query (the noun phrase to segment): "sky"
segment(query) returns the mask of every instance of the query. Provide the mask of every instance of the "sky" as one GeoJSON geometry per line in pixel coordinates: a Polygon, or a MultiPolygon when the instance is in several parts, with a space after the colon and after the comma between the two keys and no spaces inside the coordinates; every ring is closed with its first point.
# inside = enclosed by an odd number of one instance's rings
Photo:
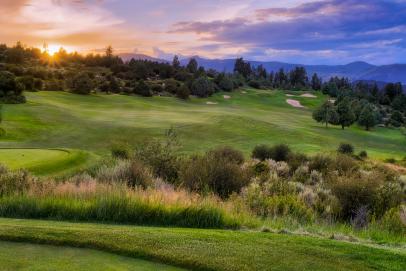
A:
{"type": "Polygon", "coordinates": [[[0,0],[0,43],[14,44],[17,40],[28,46],[40,47],[46,42],[52,52],[62,46],[69,51],[92,52],[101,52],[111,44],[117,53],[142,53],[157,57],[170,59],[175,54],[186,56],[197,55],[210,58],[228,58],[243,57],[250,60],[271,61],[310,64],[344,64],[355,61],[364,61],[374,64],[406,63],[406,0],[260,0],[65,0],[0,0]]]}

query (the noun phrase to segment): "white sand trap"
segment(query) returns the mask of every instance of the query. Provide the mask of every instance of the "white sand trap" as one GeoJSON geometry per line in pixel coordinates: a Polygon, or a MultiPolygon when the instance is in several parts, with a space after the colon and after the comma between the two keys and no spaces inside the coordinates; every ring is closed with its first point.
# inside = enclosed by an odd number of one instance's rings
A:
{"type": "Polygon", "coordinates": [[[300,97],[312,98],[316,98],[318,97],[312,94],[306,93],[299,96],[302,96],[300,97]]]}
{"type": "Polygon", "coordinates": [[[241,91],[241,93],[246,94],[248,92],[244,91],[241,91]]]}
{"type": "Polygon", "coordinates": [[[290,94],[286,94],[287,97],[295,97],[295,95],[290,94]]]}
{"type": "Polygon", "coordinates": [[[219,103],[216,102],[206,102],[207,105],[215,105],[219,103]]]}
{"type": "Polygon", "coordinates": [[[226,95],[222,96],[225,98],[223,99],[231,99],[231,96],[226,95]]]}
{"type": "Polygon", "coordinates": [[[334,99],[329,99],[329,102],[333,104],[337,101],[334,99]]]}
{"type": "Polygon", "coordinates": [[[296,108],[304,108],[303,104],[302,106],[301,103],[299,101],[290,99],[287,99],[286,102],[290,105],[296,108]]]}

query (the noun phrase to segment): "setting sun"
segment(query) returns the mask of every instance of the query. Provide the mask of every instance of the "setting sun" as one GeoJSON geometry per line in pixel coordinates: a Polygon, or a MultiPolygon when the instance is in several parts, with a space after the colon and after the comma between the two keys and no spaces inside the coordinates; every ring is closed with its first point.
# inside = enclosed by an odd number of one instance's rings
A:
{"type": "Polygon", "coordinates": [[[59,44],[44,44],[42,50],[43,48],[43,52],[48,52],[48,54],[52,56],[54,55],[62,49],[63,49],[67,52],[70,53],[74,51],[74,49],[68,46],[66,46],[59,44]]]}

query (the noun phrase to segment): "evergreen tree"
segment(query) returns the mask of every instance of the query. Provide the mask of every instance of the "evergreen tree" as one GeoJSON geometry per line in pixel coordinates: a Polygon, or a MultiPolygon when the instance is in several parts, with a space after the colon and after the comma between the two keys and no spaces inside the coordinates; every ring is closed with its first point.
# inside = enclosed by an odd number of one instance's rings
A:
{"type": "Polygon", "coordinates": [[[180,63],[179,59],[177,55],[175,55],[172,62],[172,65],[174,69],[179,69],[180,67],[180,63]]]}
{"type": "Polygon", "coordinates": [[[322,82],[321,78],[318,77],[317,73],[314,73],[312,77],[311,85],[312,89],[317,91],[321,90],[322,82]]]}
{"type": "Polygon", "coordinates": [[[242,59],[244,58],[238,58],[235,63],[234,70],[234,72],[236,72],[243,76],[246,79],[251,75],[252,71],[251,64],[248,62],[246,62],[242,59]]]}
{"type": "Polygon", "coordinates": [[[198,65],[197,61],[193,58],[192,57],[186,67],[189,72],[195,74],[198,70],[198,65]]]}
{"type": "Polygon", "coordinates": [[[375,108],[372,104],[366,104],[363,108],[358,118],[358,124],[361,126],[366,127],[364,128],[368,131],[372,128],[377,125],[378,121],[378,115],[375,108]]]}
{"type": "Polygon", "coordinates": [[[327,101],[324,103],[317,109],[313,112],[313,119],[320,123],[325,124],[327,129],[329,123],[332,124],[337,124],[339,119],[339,117],[335,107],[334,106],[330,101],[327,101]]]}
{"type": "Polygon", "coordinates": [[[351,102],[350,98],[346,97],[341,100],[337,105],[338,120],[338,124],[340,124],[343,130],[347,127],[351,126],[355,121],[356,119],[355,115],[351,107],[351,102]]]}

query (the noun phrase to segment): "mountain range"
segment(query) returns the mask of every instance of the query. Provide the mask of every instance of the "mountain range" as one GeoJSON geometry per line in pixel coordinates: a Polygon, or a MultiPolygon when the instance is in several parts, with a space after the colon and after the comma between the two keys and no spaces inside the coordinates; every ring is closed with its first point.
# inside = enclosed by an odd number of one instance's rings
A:
{"type": "MultiPolygon", "coordinates": [[[[378,66],[363,62],[355,62],[344,65],[305,65],[271,61],[267,62],[257,61],[248,61],[255,67],[262,65],[269,71],[275,72],[282,68],[286,71],[289,71],[299,66],[305,67],[309,76],[316,73],[324,79],[322,80],[327,80],[331,77],[335,76],[342,77],[346,77],[353,81],[365,80],[366,81],[393,82],[400,82],[406,86],[406,64],[395,64],[378,66]]],[[[219,71],[232,72],[234,68],[235,59],[214,59],[202,58],[198,56],[194,56],[200,66],[202,66],[206,69],[213,69],[219,71]]],[[[152,57],[147,55],[139,54],[123,54],[119,56],[125,61],[128,61],[132,58],[137,59],[161,62],[170,62],[172,61],[152,57]]],[[[185,57],[180,59],[181,65],[185,66],[192,57],[185,57]]]]}

